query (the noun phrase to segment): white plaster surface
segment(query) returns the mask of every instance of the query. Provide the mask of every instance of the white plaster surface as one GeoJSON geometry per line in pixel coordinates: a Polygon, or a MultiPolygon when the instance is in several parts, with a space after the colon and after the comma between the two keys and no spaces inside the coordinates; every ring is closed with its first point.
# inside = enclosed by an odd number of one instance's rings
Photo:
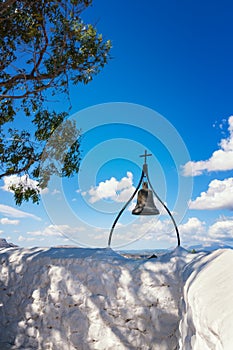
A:
{"type": "Polygon", "coordinates": [[[208,254],[198,254],[191,264],[187,265],[183,272],[184,286],[184,295],[183,302],[181,307],[182,317],[180,325],[181,336],[180,343],[180,349],[189,350],[233,350],[233,250],[229,249],[220,249],[208,254]]]}
{"type": "Polygon", "coordinates": [[[233,324],[233,275],[232,271],[233,251],[229,249],[223,249],[210,253],[191,254],[180,248],[157,259],[143,260],[126,259],[109,249],[57,248],[35,248],[31,249],[13,248],[2,248],[0,252],[0,349],[41,350],[93,350],[122,350],[126,349],[149,350],[231,350],[233,342],[232,328],[233,324]]]}
{"type": "Polygon", "coordinates": [[[181,290],[179,280],[180,269],[184,263],[182,256],[179,251],[159,259],[139,260],[126,259],[109,249],[55,248],[40,248],[28,249],[11,248],[0,250],[0,266],[1,270],[0,287],[0,349],[38,349],[44,350],[51,349],[57,350],[90,349],[144,349],[172,350],[177,349],[179,334],[178,330],[180,318],[178,308],[181,290]]]}

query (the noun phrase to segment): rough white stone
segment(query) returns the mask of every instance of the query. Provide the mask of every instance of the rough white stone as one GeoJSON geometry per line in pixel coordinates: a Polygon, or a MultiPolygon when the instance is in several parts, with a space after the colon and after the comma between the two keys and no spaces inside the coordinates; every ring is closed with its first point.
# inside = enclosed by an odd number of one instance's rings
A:
{"type": "Polygon", "coordinates": [[[210,253],[189,254],[181,248],[159,258],[151,260],[138,260],[126,259],[108,249],[52,248],[36,248],[30,249],[10,248],[0,250],[0,350],[109,350],[139,349],[146,350],[231,350],[233,341],[232,329],[233,319],[233,276],[232,272],[233,250],[223,249],[210,253]]]}
{"type": "Polygon", "coordinates": [[[40,248],[28,249],[12,248],[1,250],[0,259],[1,276],[0,281],[0,349],[30,349],[41,350],[94,349],[101,350],[114,349],[173,350],[178,349],[179,327],[180,316],[178,307],[182,289],[178,280],[181,269],[186,262],[179,249],[172,254],[159,259],[141,261],[123,258],[109,249],[51,248],[40,248]]]}
{"type": "Polygon", "coordinates": [[[190,264],[185,269],[183,275],[185,284],[184,287],[184,298],[181,304],[182,318],[180,325],[181,336],[180,343],[180,349],[191,350],[232,350],[233,346],[233,335],[232,331],[233,323],[233,275],[232,270],[233,250],[229,249],[220,249],[210,254],[206,254],[199,256],[190,264]]]}

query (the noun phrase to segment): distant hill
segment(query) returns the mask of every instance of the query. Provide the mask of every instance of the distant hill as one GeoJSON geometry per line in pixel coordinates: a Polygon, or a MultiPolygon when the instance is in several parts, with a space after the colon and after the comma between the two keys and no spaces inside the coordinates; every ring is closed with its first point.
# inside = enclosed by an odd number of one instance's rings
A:
{"type": "Polygon", "coordinates": [[[191,250],[195,250],[197,252],[203,251],[204,252],[211,252],[215,250],[222,249],[232,249],[232,246],[226,245],[227,244],[215,243],[208,243],[210,244],[200,245],[194,245],[190,246],[187,248],[186,249],[190,251],[191,250]]]}
{"type": "Polygon", "coordinates": [[[5,248],[16,247],[18,246],[12,243],[9,243],[5,240],[7,239],[1,238],[0,239],[0,248],[5,248]]]}

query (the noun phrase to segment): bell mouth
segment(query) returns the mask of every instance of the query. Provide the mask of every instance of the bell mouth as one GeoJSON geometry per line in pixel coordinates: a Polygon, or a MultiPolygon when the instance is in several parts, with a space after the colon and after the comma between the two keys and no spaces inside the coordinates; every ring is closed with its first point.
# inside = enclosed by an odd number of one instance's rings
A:
{"type": "Polygon", "coordinates": [[[141,207],[136,205],[136,207],[132,210],[132,214],[135,215],[158,215],[160,214],[159,210],[155,207],[156,208],[151,208],[144,206],[146,207],[141,207]]]}

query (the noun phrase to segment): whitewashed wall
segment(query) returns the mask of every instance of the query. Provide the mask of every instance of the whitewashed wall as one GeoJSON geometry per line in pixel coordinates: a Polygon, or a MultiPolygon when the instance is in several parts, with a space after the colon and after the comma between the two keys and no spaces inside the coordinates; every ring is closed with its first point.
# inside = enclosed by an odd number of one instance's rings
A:
{"type": "Polygon", "coordinates": [[[30,249],[9,248],[11,249],[0,249],[0,349],[6,349],[66,350],[113,349],[173,350],[178,349],[180,315],[178,309],[182,291],[180,280],[180,274],[185,262],[181,254],[166,256],[162,259],[153,259],[145,261],[138,261],[126,259],[107,249],[56,248],[30,249]]]}

